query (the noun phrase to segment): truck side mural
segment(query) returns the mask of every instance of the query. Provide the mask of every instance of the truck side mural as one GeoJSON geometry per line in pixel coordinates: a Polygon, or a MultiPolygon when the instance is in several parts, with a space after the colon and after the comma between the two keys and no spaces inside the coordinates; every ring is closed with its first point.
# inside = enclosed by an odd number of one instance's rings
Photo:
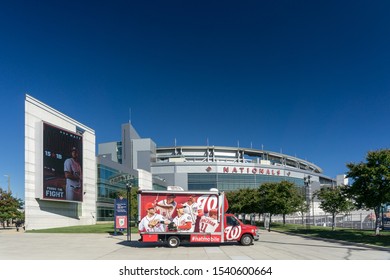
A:
{"type": "Polygon", "coordinates": [[[221,243],[227,241],[239,241],[245,232],[243,232],[243,228],[250,231],[250,237],[248,242],[252,243],[253,239],[258,239],[258,231],[256,227],[244,225],[236,218],[232,215],[224,213],[228,210],[228,202],[224,193],[219,193],[214,191],[202,192],[166,191],[161,192],[153,191],[140,191],[138,196],[139,204],[139,229],[143,242],[147,242],[168,241],[168,245],[172,247],[177,247],[181,241],[196,242],[212,242],[221,243]]]}

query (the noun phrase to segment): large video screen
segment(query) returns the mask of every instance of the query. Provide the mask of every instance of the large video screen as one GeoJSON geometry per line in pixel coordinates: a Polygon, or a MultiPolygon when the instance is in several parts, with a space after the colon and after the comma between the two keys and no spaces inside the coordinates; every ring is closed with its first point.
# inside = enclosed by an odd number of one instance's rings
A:
{"type": "Polygon", "coordinates": [[[43,199],[82,202],[83,198],[82,169],[82,136],[80,135],[52,125],[43,122],[43,199]]]}

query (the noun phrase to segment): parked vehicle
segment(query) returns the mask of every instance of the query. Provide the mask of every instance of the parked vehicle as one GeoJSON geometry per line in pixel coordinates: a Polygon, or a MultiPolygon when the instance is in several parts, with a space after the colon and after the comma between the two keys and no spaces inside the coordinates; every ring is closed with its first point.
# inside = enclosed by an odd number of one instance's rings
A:
{"type": "Polygon", "coordinates": [[[140,242],[164,242],[170,247],[177,247],[182,243],[186,242],[191,243],[217,243],[238,242],[245,246],[253,244],[253,240],[259,240],[259,231],[256,226],[244,224],[232,214],[227,214],[228,202],[224,193],[217,190],[203,191],[180,191],[176,190],[158,191],[150,191],[142,190],[138,192],[138,213],[139,229],[141,236],[140,242]]]}

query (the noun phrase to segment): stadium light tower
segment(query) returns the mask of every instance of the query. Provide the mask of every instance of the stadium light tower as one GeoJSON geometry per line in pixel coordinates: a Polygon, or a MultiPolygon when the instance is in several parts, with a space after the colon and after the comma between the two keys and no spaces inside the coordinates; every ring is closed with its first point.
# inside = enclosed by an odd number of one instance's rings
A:
{"type": "MultiPolygon", "coordinates": [[[[305,195],[307,207],[306,222],[306,228],[310,228],[310,211],[311,203],[310,205],[311,191],[311,176],[309,175],[304,177],[305,195]]],[[[312,218],[314,219],[314,217],[312,218]]],[[[312,221],[314,222],[314,220],[312,221]]]]}
{"type": "Polygon", "coordinates": [[[9,175],[5,175],[3,176],[8,177],[8,193],[11,193],[10,180],[10,176],[9,175]]]}

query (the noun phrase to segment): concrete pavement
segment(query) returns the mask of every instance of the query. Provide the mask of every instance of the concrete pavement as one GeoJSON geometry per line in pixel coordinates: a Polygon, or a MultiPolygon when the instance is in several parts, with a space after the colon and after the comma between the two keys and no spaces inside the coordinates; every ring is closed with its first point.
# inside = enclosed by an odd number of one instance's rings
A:
{"type": "Polygon", "coordinates": [[[323,240],[315,240],[299,236],[295,236],[274,232],[261,231],[260,239],[251,246],[242,246],[237,243],[216,245],[186,245],[175,248],[170,248],[158,243],[139,243],[139,234],[132,234],[132,241],[128,242],[126,236],[114,236],[106,234],[63,234],[31,233],[17,232],[13,230],[0,230],[0,260],[173,260],[293,260],[386,260],[390,260],[390,250],[382,248],[370,248],[352,244],[345,244],[323,240]]]}

